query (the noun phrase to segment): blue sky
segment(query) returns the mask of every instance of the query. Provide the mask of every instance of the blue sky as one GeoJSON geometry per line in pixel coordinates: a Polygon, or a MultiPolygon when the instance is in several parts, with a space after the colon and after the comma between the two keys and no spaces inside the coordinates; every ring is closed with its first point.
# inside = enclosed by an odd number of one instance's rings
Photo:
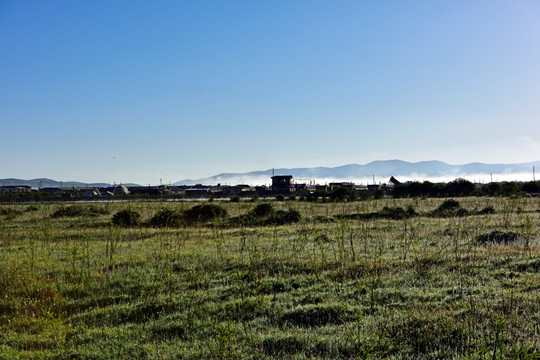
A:
{"type": "Polygon", "coordinates": [[[0,177],[34,178],[39,177],[67,180],[156,184],[214,175],[223,172],[241,172],[286,167],[336,166],[390,159],[412,161],[439,160],[458,165],[471,162],[510,163],[540,160],[540,2],[535,0],[357,1],[31,1],[0,1],[0,149],[2,156],[0,177]]]}

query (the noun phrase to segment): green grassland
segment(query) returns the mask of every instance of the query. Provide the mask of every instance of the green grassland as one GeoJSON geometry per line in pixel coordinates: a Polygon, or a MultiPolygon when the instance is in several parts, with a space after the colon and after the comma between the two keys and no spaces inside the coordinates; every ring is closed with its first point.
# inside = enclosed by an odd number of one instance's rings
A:
{"type": "Polygon", "coordinates": [[[75,211],[67,204],[0,204],[0,359],[211,359],[264,358],[325,359],[329,358],[494,359],[540,359],[540,198],[460,198],[458,204],[439,199],[416,198],[331,203],[295,201],[268,201],[267,212],[253,217],[255,207],[265,202],[212,202],[226,210],[227,216],[163,227],[149,221],[164,208],[183,214],[201,202],[131,202],[82,204],[75,211]],[[140,213],[140,225],[129,227],[111,225],[113,216],[126,208],[140,213]],[[286,221],[296,210],[302,217],[286,221]]]}

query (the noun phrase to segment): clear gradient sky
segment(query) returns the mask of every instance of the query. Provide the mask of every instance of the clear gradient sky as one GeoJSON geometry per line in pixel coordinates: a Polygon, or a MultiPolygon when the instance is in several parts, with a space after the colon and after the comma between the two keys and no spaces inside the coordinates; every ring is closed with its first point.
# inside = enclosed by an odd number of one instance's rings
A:
{"type": "Polygon", "coordinates": [[[474,162],[512,163],[540,160],[540,0],[346,1],[289,0],[285,1],[113,1],[1,0],[0,11],[0,178],[15,177],[26,179],[44,177],[67,181],[155,184],[209,176],[224,172],[241,172],[283,167],[335,166],[389,159],[412,161],[439,160],[454,164],[474,162]]]}

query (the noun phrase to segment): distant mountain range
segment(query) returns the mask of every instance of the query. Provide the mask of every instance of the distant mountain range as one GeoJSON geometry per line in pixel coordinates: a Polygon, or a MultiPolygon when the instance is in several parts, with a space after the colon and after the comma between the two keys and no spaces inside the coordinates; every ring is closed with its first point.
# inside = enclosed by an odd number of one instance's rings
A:
{"type": "MultiPolygon", "coordinates": [[[[71,188],[73,187],[78,188],[91,187],[89,188],[104,187],[108,187],[114,184],[102,183],[87,183],[72,181],[58,181],[46,178],[41,178],[28,180],[12,178],[7,178],[5,179],[0,179],[0,186],[15,186],[26,185],[30,186],[34,188],[71,188]]],[[[121,185],[136,186],[140,185],[134,184],[123,184],[121,185]]]]}
{"type": "MultiPolygon", "coordinates": [[[[495,164],[473,163],[461,165],[452,165],[439,161],[425,161],[413,163],[399,160],[387,160],[385,161],[374,161],[364,165],[352,164],[334,167],[296,168],[282,168],[242,173],[223,173],[207,178],[187,179],[176,182],[175,185],[190,185],[199,184],[212,185],[219,184],[226,185],[247,184],[254,185],[270,183],[272,174],[279,175],[291,175],[296,179],[312,180],[320,184],[336,181],[349,181],[357,183],[371,183],[375,179],[376,183],[387,182],[391,175],[402,181],[414,180],[447,181],[460,177],[478,181],[489,182],[493,177],[493,181],[510,180],[529,181],[533,179],[533,166],[540,170],[540,161],[535,162],[512,164],[495,164]]],[[[45,178],[27,180],[10,178],[0,180],[0,185],[28,185],[34,188],[55,187],[106,187],[112,185],[105,183],[87,183],[71,181],[62,182],[45,178]]],[[[140,185],[130,183],[121,185],[136,186],[140,185]]]]}
{"type": "Polygon", "coordinates": [[[318,183],[334,181],[372,182],[375,176],[375,182],[386,182],[392,175],[403,181],[411,180],[450,181],[456,178],[476,176],[476,180],[480,181],[482,176],[486,182],[493,177],[493,181],[508,180],[533,180],[533,166],[540,170],[540,161],[536,162],[513,164],[495,164],[473,163],[461,165],[452,165],[439,161],[425,161],[413,163],[399,160],[387,160],[385,161],[374,161],[364,165],[352,164],[334,167],[296,168],[283,168],[243,173],[224,173],[206,178],[181,180],[174,184],[179,185],[206,184],[268,184],[272,175],[291,175],[296,179],[311,179],[318,183]]]}

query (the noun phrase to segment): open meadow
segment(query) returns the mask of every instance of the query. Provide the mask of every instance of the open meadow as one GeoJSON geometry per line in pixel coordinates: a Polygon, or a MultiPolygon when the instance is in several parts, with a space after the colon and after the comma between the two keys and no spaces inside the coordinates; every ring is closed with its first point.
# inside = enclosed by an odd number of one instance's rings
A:
{"type": "Polygon", "coordinates": [[[452,199],[387,199],[347,202],[267,201],[162,202],[40,203],[0,204],[0,359],[279,359],[376,358],[445,359],[540,359],[540,198],[517,197],[513,198],[468,197],[452,199]]]}

